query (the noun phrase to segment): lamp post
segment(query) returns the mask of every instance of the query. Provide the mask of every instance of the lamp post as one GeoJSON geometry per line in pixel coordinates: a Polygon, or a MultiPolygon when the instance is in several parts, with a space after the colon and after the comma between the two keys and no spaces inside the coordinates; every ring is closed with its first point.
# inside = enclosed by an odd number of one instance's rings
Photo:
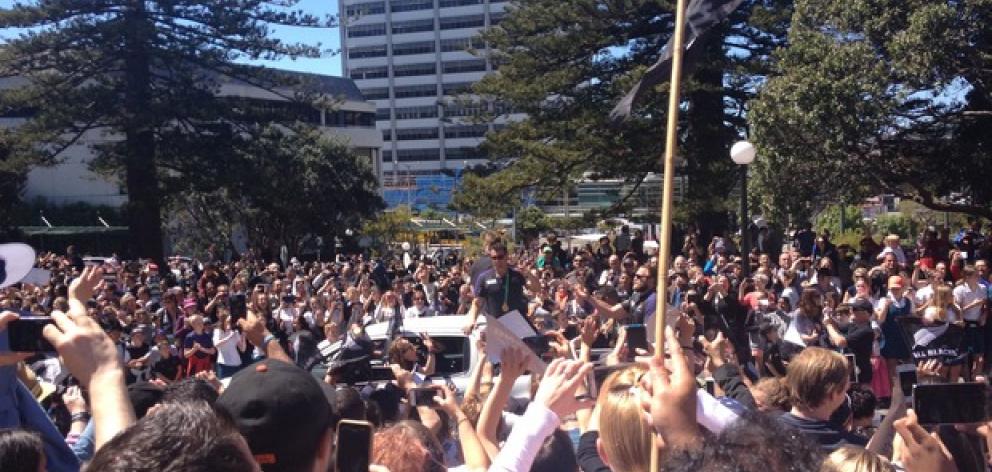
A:
{"type": "Polygon", "coordinates": [[[747,141],[739,141],[732,146],[730,153],[733,162],[741,166],[740,179],[741,191],[740,210],[741,242],[742,268],[745,276],[750,275],[750,246],[749,223],[747,196],[747,168],[754,160],[756,156],[756,149],[753,144],[747,141]]]}

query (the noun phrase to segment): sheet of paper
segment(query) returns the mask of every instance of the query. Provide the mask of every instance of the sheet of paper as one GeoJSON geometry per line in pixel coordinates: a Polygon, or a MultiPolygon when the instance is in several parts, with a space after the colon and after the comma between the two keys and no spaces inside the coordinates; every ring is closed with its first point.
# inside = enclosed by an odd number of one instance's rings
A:
{"type": "Polygon", "coordinates": [[[28,274],[24,278],[20,279],[22,283],[31,284],[38,286],[45,286],[51,281],[51,272],[48,270],[37,268],[32,268],[28,274]]]}
{"type": "Polygon", "coordinates": [[[496,320],[501,324],[518,338],[524,338],[538,336],[538,334],[517,310],[512,310],[496,320]]]}
{"type": "MultiPolygon", "coordinates": [[[[502,317],[500,320],[487,315],[485,332],[486,340],[486,354],[490,361],[494,363],[501,363],[500,355],[505,349],[514,347],[528,354],[530,360],[528,364],[528,370],[535,373],[543,373],[547,366],[543,361],[539,358],[522,342],[520,338],[509,329],[501,323],[502,317]]],[[[531,328],[529,332],[534,332],[531,328]]]]}

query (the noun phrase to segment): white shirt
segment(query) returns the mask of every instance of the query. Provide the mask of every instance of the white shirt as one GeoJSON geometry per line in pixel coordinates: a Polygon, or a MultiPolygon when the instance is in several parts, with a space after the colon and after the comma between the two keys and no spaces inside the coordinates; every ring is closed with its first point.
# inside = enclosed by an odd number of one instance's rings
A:
{"type": "Polygon", "coordinates": [[[928,285],[916,291],[914,297],[914,301],[917,306],[922,306],[932,299],[934,295],[934,289],[932,284],[928,284],[928,285]]]}
{"type": "Polygon", "coordinates": [[[986,291],[981,285],[977,284],[973,290],[966,282],[954,288],[953,293],[954,300],[963,310],[963,320],[973,322],[978,321],[981,315],[982,306],[978,305],[965,309],[966,306],[978,300],[984,300],[986,296],[986,291]]]}
{"type": "Polygon", "coordinates": [[[217,327],[213,334],[213,341],[214,345],[217,349],[218,359],[218,363],[228,366],[241,366],[241,359],[238,347],[242,335],[235,330],[225,331],[217,327]],[[221,344],[220,341],[231,336],[227,341],[221,344]]]}

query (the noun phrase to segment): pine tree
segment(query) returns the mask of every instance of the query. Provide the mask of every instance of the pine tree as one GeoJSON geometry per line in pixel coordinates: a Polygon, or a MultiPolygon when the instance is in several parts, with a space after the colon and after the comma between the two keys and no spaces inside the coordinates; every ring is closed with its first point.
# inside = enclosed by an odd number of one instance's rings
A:
{"type": "MultiPolygon", "coordinates": [[[[503,22],[483,35],[493,49],[499,72],[484,79],[473,90],[513,110],[527,114],[528,118],[489,135],[485,146],[497,171],[485,177],[483,184],[465,188],[463,192],[503,195],[514,189],[535,187],[557,192],[584,175],[624,179],[638,185],[649,172],[660,172],[668,91],[668,83],[649,93],[635,109],[633,118],[617,126],[609,122],[608,113],[646,68],[653,63],[674,30],[673,2],[652,0],[523,0],[515,2],[503,22]]],[[[680,172],[690,179],[685,212],[693,217],[724,210],[736,177],[727,151],[734,140],[744,133],[746,104],[769,69],[772,51],[783,44],[790,16],[791,0],[753,0],[745,2],[727,23],[719,26],[693,47],[703,48],[702,58],[686,73],[681,94],[687,111],[682,114],[679,150],[680,172]]],[[[623,212],[627,195],[621,195],[622,202],[607,212],[623,212]]]]}
{"type": "Polygon", "coordinates": [[[331,26],[332,21],[294,10],[295,0],[99,0],[35,0],[0,10],[0,28],[25,28],[24,32],[0,48],[0,75],[18,84],[0,92],[0,111],[24,114],[28,121],[14,129],[13,153],[35,165],[56,163],[63,151],[89,133],[99,132],[113,139],[97,149],[95,167],[120,178],[127,190],[132,256],[162,258],[162,181],[199,183],[209,187],[212,177],[224,176],[226,159],[235,154],[234,148],[247,142],[243,137],[261,132],[251,107],[231,107],[231,100],[216,96],[222,81],[233,80],[264,87],[301,103],[310,103],[315,98],[300,81],[261,68],[238,65],[235,61],[320,56],[319,45],[289,44],[271,36],[273,25],[313,27],[331,26]]]}

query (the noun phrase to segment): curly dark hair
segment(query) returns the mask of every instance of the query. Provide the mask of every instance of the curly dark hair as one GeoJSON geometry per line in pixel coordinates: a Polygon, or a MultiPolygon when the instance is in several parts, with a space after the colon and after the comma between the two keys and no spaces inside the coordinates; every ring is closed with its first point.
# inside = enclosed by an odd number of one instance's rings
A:
{"type": "Polygon", "coordinates": [[[705,441],[703,447],[692,451],[679,451],[671,453],[662,470],[675,472],[819,472],[823,458],[822,452],[816,444],[802,436],[800,432],[787,426],[772,415],[748,412],[716,437],[705,441]]]}

